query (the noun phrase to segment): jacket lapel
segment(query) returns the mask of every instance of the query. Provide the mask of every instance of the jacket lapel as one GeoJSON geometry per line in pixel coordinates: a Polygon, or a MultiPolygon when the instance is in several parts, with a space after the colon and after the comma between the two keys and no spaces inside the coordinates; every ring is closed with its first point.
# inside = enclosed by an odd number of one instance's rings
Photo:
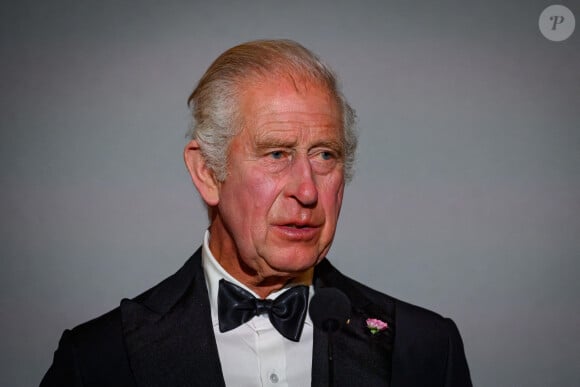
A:
{"type": "Polygon", "coordinates": [[[141,387],[173,386],[177,387],[212,386],[225,386],[211,322],[210,308],[206,285],[201,266],[201,250],[198,250],[179,271],[152,289],[133,300],[122,300],[121,307],[124,336],[130,363],[137,385],[141,387]]]}
{"type": "MultiPolygon", "coordinates": [[[[337,288],[347,295],[351,302],[351,314],[349,322],[339,331],[333,334],[334,346],[334,383],[336,387],[343,386],[363,385],[368,386],[390,386],[392,354],[395,328],[395,303],[383,295],[353,281],[345,277],[333,267],[324,259],[315,269],[314,288],[329,287],[337,288]],[[366,318],[375,318],[387,322],[389,326],[386,330],[373,335],[366,325],[366,318]]],[[[328,386],[328,335],[315,327],[314,336],[312,379],[312,386],[328,386]]]]}

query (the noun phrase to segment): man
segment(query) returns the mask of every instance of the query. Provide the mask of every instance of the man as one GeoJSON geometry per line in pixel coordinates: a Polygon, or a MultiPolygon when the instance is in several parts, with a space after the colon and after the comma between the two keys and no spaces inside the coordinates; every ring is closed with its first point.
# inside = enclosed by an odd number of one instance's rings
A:
{"type": "Polygon", "coordinates": [[[188,100],[193,114],[192,139],[185,149],[184,158],[193,181],[207,207],[210,221],[203,245],[177,273],[133,300],[123,300],[118,309],[64,333],[53,363],[40,386],[326,386],[332,379],[335,386],[471,386],[470,377],[459,333],[451,320],[376,292],[340,274],[325,258],[331,245],[339,215],[345,183],[350,178],[356,144],[354,113],[341,93],[332,71],[307,49],[292,41],[273,40],[249,42],[226,51],[211,65],[188,100]],[[309,298],[326,288],[336,288],[346,296],[347,312],[338,331],[332,334],[333,347],[332,364],[328,358],[329,336],[305,314],[309,298]]]}

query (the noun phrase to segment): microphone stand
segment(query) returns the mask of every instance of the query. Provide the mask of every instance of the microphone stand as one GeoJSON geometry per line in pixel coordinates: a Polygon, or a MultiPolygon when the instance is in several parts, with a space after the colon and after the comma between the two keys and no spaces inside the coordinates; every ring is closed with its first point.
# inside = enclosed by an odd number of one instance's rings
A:
{"type": "Polygon", "coordinates": [[[328,351],[328,387],[334,387],[334,363],[333,352],[334,332],[338,330],[341,324],[336,320],[332,319],[329,319],[324,322],[324,329],[327,333],[328,351]]]}
{"type": "Polygon", "coordinates": [[[334,372],[333,351],[333,333],[329,331],[328,336],[328,357],[329,361],[328,366],[329,370],[328,379],[328,387],[333,387],[334,385],[334,372]]]}
{"type": "Polygon", "coordinates": [[[315,294],[310,303],[309,312],[314,325],[326,333],[327,341],[328,371],[328,387],[334,387],[334,355],[333,351],[334,341],[334,333],[340,329],[342,325],[348,318],[351,307],[350,301],[346,295],[339,290],[334,288],[326,288],[322,287],[317,289],[315,294]]]}

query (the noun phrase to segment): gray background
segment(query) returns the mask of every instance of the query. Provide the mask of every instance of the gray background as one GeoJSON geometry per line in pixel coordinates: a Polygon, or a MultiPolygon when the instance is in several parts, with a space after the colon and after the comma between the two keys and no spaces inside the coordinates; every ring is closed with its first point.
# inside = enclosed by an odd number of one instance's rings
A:
{"type": "MultiPolygon", "coordinates": [[[[557,43],[546,40],[538,31],[538,17],[549,1],[325,1],[241,1],[237,2],[81,1],[2,1],[0,21],[0,159],[1,261],[0,330],[2,334],[0,377],[1,386],[36,386],[49,365],[61,331],[116,307],[122,297],[133,297],[178,269],[200,243],[207,218],[183,165],[181,154],[188,122],[186,99],[196,82],[216,55],[238,42],[265,37],[290,37],[319,53],[342,76],[345,92],[360,116],[360,150],[355,179],[347,189],[340,226],[330,258],[342,271],[380,290],[455,318],[462,332],[474,382],[480,386],[577,386],[580,379],[580,43],[579,27],[569,40],[557,43]]],[[[576,15],[580,15],[579,1],[563,1],[576,15]]]]}

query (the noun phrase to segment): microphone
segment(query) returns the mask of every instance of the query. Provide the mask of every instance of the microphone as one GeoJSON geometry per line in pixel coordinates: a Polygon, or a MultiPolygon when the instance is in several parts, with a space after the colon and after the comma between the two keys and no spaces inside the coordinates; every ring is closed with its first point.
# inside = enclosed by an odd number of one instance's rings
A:
{"type": "Polygon", "coordinates": [[[339,330],[346,322],[350,314],[351,305],[350,301],[346,295],[336,288],[317,288],[309,306],[309,313],[314,326],[320,329],[326,333],[328,338],[328,386],[332,387],[334,383],[333,344],[333,333],[339,330]]]}

